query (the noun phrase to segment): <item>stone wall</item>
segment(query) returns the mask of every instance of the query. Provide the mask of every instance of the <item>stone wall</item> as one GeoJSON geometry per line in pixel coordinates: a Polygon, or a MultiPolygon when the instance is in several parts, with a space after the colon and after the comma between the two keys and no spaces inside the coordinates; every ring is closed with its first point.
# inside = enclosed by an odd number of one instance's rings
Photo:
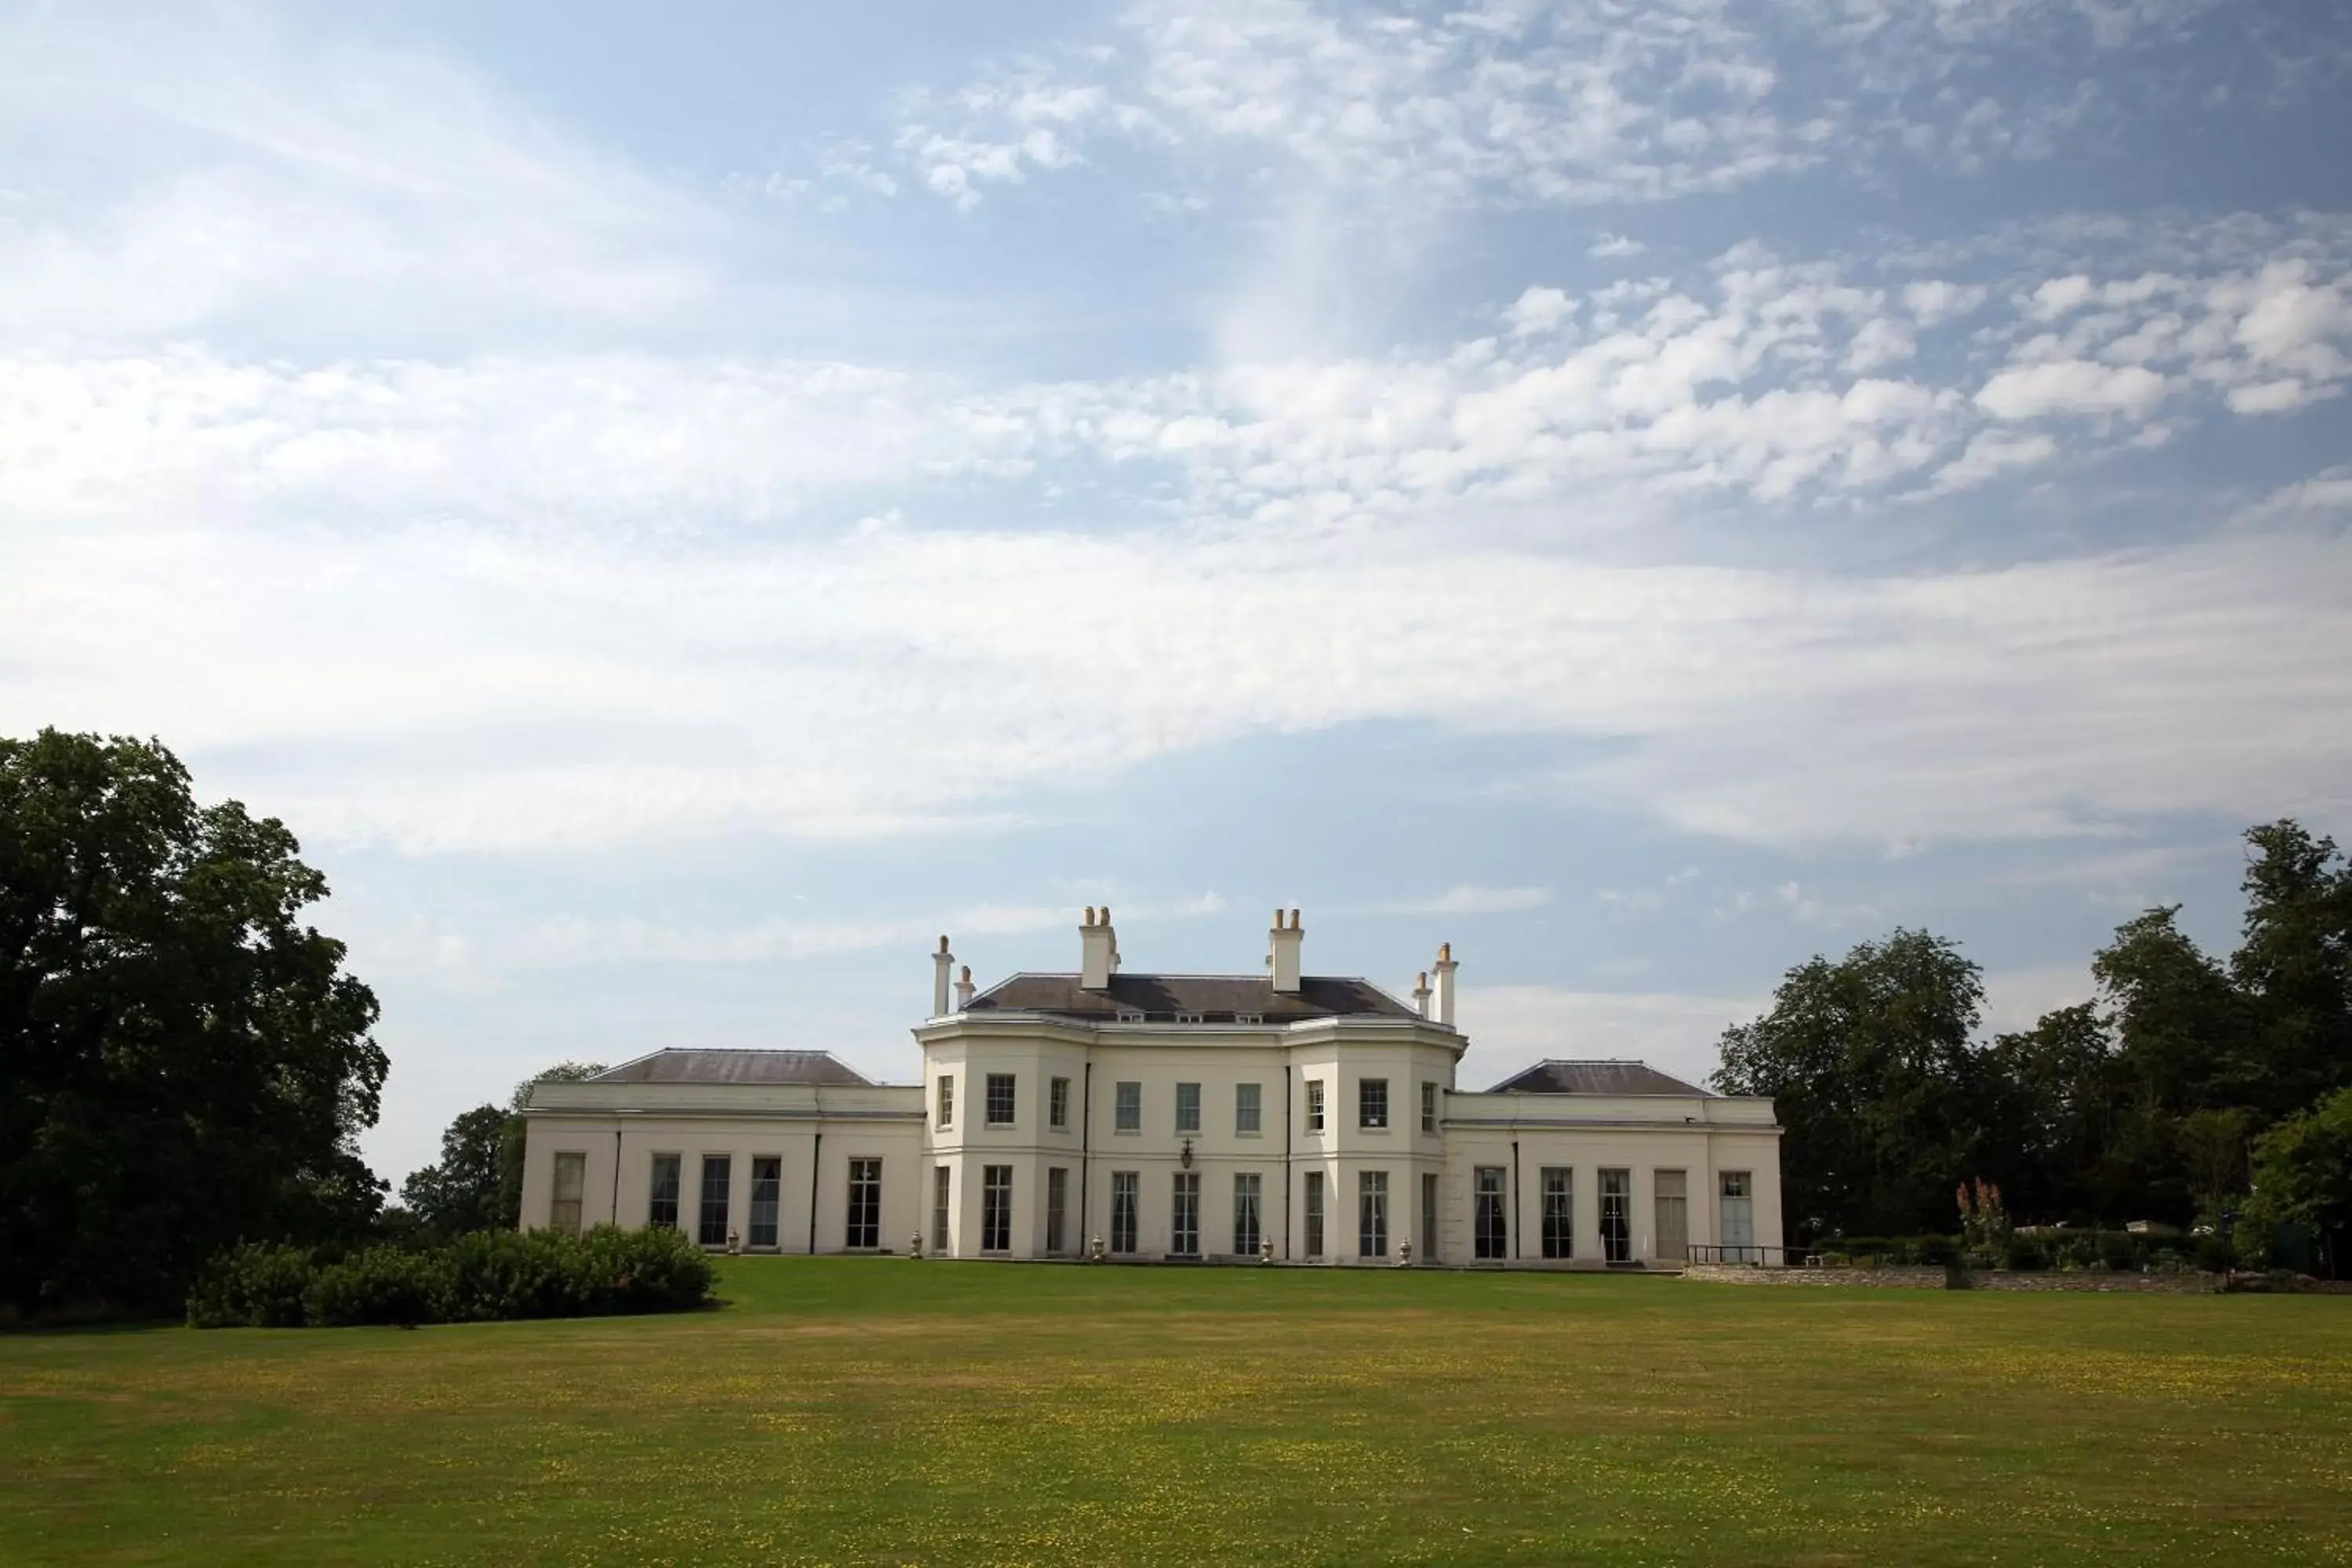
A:
{"type": "Polygon", "coordinates": [[[1742,1284],[1843,1286],[2126,1293],[2210,1293],[2216,1289],[2216,1277],[2209,1273],[2145,1274],[2114,1272],[1978,1270],[1965,1272],[1956,1280],[1943,1268],[1768,1268],[1696,1263],[1685,1269],[1683,1278],[1708,1282],[1742,1284]]]}

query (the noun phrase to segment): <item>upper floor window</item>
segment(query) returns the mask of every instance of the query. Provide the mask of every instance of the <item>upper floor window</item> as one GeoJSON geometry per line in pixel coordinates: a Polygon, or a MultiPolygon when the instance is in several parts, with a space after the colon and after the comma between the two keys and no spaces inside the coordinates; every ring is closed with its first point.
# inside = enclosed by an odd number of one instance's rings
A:
{"type": "Polygon", "coordinates": [[[1176,1085],[1175,1110],[1175,1131],[1179,1133],[1198,1133],[1201,1129],[1201,1085],[1197,1083],[1180,1083],[1176,1085]]]}
{"type": "Polygon", "coordinates": [[[1012,1126],[1015,1120],[1015,1076],[1008,1073],[991,1073],[986,1076],[986,1123],[991,1126],[1012,1126]]]}
{"type": "Polygon", "coordinates": [[[1070,1079],[1066,1077],[1054,1077],[1049,1082],[1049,1125],[1055,1129],[1066,1129],[1068,1125],[1070,1079]]]}
{"type": "Polygon", "coordinates": [[[1204,1020],[1204,1014],[1199,1011],[1178,1010],[1174,1016],[1174,1021],[1179,1024],[1202,1024],[1204,1020]]]}
{"type": "Polygon", "coordinates": [[[1142,1011],[1131,1009],[1120,1008],[1117,1014],[1118,1022],[1138,1024],[1144,1022],[1146,1016],[1142,1011]]]}
{"type": "Polygon", "coordinates": [[[1254,1013],[1236,1013],[1234,1016],[1234,1024],[1244,1026],[1255,1026],[1264,1024],[1264,1015],[1254,1013]]]}
{"type": "Polygon", "coordinates": [[[1386,1129],[1389,1125],[1388,1081],[1383,1079],[1364,1079],[1360,1081],[1360,1127],[1366,1129],[1386,1129]]]}
{"type": "Polygon", "coordinates": [[[1325,1131],[1325,1086],[1322,1080],[1309,1079],[1305,1082],[1307,1130],[1311,1132],[1325,1131]]]}
{"type": "Polygon", "coordinates": [[[1420,1084],[1421,1097],[1421,1131],[1424,1133],[1434,1133],[1436,1130],[1438,1094],[1438,1087],[1434,1082],[1424,1081],[1420,1084]]]}
{"type": "Polygon", "coordinates": [[[1115,1130],[1123,1132],[1139,1132],[1141,1119],[1141,1083],[1133,1081],[1118,1082],[1115,1090],[1115,1130]]]}
{"type": "Polygon", "coordinates": [[[951,1075],[942,1075],[937,1081],[936,1125],[942,1129],[951,1127],[953,1119],[955,1078],[951,1075]]]}
{"type": "Polygon", "coordinates": [[[1235,1131],[1242,1134],[1258,1134],[1262,1130],[1262,1086],[1255,1082],[1245,1082],[1235,1085],[1235,1131]]]}

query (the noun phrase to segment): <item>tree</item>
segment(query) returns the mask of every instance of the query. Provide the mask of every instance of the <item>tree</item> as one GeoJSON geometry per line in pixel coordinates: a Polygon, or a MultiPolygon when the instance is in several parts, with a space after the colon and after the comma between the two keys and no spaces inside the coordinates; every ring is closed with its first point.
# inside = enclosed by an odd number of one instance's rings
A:
{"type": "Polygon", "coordinates": [[[370,1034],[379,1005],[367,987],[342,971],[344,946],[299,921],[329,889],[285,826],[231,801],[199,808],[184,767],[159,742],[43,731],[30,741],[0,739],[0,1297],[24,1309],[92,1299],[127,1306],[176,1305],[200,1262],[236,1238],[306,1238],[349,1231],[373,1217],[383,1189],[356,1152],[357,1133],[374,1123],[388,1062],[370,1034]]]}
{"type": "Polygon", "coordinates": [[[1977,1135],[1969,1107],[1980,1071],[1970,1042],[1983,1005],[1980,971],[1947,939],[1900,928],[1882,942],[1864,942],[1835,964],[1821,955],[1788,972],[1765,1016],[1726,1032],[1715,1086],[1726,1093],[1770,1096],[1783,1129],[1782,1184],[1790,1235],[1902,1234],[1948,1227],[1952,1191],[1972,1166],[1977,1135]]]}
{"type": "Polygon", "coordinates": [[[2326,1236],[2352,1230],[2352,1088],[2336,1090],[2303,1116],[2290,1119],[2265,1133],[2255,1144],[2254,1183],[2265,1209],[2278,1218],[2309,1225],[2326,1236]]]}
{"type": "Polygon", "coordinates": [[[486,1104],[460,1113],[443,1133],[441,1161],[413,1173],[402,1186],[402,1202],[422,1224],[444,1235],[511,1226],[514,1221],[501,1213],[502,1150],[509,1113],[495,1104],[486,1104]]]}
{"type": "Polygon", "coordinates": [[[2329,837],[2315,837],[2290,820],[2251,828],[2245,837],[2255,850],[2242,885],[2247,900],[2241,947],[2231,959],[2231,977],[2242,993],[2253,999],[2249,1057],[2253,1070],[2240,1099],[2267,1120],[2296,1114],[2333,1089],[2352,1084],[2352,872],[2329,837]]]}
{"type": "Polygon", "coordinates": [[[2104,1205],[2099,1166],[2115,1131],[2117,1053],[2111,1024],[2095,1004],[2085,1003],[2045,1014],[2031,1030],[1998,1035],[1985,1058],[1980,1109],[1986,1133],[1985,1157],[2018,1212],[2043,1215],[2095,1213],[2104,1205]]]}

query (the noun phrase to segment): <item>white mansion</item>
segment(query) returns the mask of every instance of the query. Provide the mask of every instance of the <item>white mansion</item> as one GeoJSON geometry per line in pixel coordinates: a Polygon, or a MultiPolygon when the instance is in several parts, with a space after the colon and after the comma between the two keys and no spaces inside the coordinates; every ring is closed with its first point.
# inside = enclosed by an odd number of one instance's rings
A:
{"type": "Polygon", "coordinates": [[[1454,1026],[1454,960],[1444,947],[1409,1005],[1362,980],[1302,974],[1299,914],[1276,912],[1266,973],[1243,976],[1123,973],[1109,910],[1086,911],[1078,973],[1016,974],[979,994],[940,939],[931,1016],[914,1029],[925,1063],[919,1086],[877,1086],[824,1051],[663,1049],[582,1082],[541,1082],[529,1100],[524,1226],[680,1225],[706,1246],[795,1253],[923,1251],[951,1258],[1078,1258],[1607,1266],[1685,1260],[1695,1249],[1758,1260],[1780,1258],[1780,1131],[1769,1100],[1719,1097],[1633,1061],[1549,1060],[1482,1093],[1457,1089],[1454,1072],[1469,1041],[1454,1026]]]}

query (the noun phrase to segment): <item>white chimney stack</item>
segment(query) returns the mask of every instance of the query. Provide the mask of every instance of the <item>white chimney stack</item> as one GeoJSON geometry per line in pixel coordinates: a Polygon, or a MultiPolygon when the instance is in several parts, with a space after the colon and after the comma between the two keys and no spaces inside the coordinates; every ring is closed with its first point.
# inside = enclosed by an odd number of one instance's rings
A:
{"type": "Polygon", "coordinates": [[[1455,992],[1454,973],[1458,965],[1451,956],[1450,942],[1441,944],[1433,969],[1434,980],[1434,1022],[1452,1028],[1455,1023],[1455,992]]]}
{"type": "Polygon", "coordinates": [[[948,936],[943,934],[940,937],[938,949],[934,956],[935,973],[932,1016],[945,1016],[949,1010],[950,983],[951,970],[954,961],[948,936]]]}
{"type": "Polygon", "coordinates": [[[1087,908],[1081,931],[1082,943],[1081,986],[1089,990],[1107,989],[1118,966],[1117,948],[1109,908],[1104,905],[1098,912],[1092,907],[1087,908]]]}
{"type": "Polygon", "coordinates": [[[1282,910],[1277,908],[1274,915],[1274,924],[1270,933],[1270,960],[1273,992],[1281,994],[1297,994],[1301,988],[1301,950],[1303,939],[1299,911],[1294,909],[1289,911],[1286,925],[1282,910]]]}
{"type": "Polygon", "coordinates": [[[1428,973],[1424,971],[1419,973],[1415,989],[1412,994],[1418,1013],[1426,1019],[1430,1014],[1430,1001],[1433,994],[1428,973]]]}
{"type": "Polygon", "coordinates": [[[961,977],[956,985],[956,1005],[959,1012],[968,1009],[976,990],[969,964],[961,967],[961,977]]]}

